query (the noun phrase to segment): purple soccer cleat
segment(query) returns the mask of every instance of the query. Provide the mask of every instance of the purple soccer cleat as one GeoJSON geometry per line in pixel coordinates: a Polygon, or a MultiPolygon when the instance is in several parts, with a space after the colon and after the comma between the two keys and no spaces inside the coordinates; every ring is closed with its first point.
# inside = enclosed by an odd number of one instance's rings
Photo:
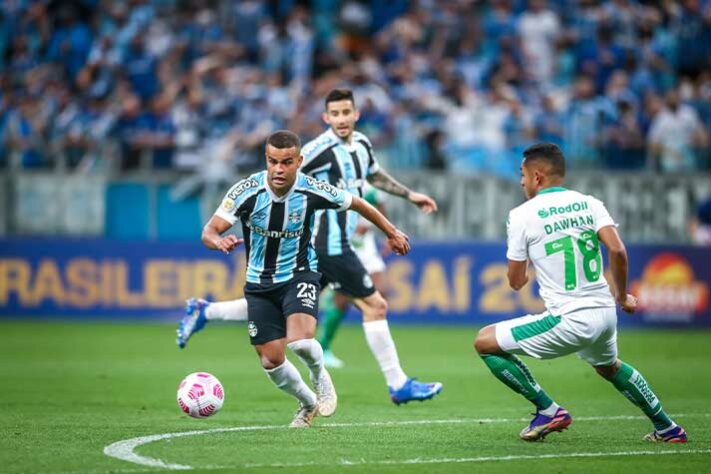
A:
{"type": "Polygon", "coordinates": [[[543,440],[549,434],[555,431],[559,432],[565,430],[573,421],[572,416],[563,408],[559,408],[556,412],[554,416],[550,417],[537,412],[528,427],[524,428],[520,434],[521,439],[528,441],[534,441],[543,440]]]}
{"type": "Polygon", "coordinates": [[[669,430],[662,433],[655,431],[644,436],[644,440],[652,442],[682,443],[687,443],[688,439],[685,431],[682,427],[677,425],[673,428],[669,430]]]}

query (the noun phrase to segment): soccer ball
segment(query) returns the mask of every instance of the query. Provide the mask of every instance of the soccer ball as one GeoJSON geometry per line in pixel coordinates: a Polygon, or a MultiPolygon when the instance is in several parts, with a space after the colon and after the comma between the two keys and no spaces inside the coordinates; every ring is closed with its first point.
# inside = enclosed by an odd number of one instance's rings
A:
{"type": "Polygon", "coordinates": [[[218,412],[222,407],[224,402],[224,390],[222,385],[218,379],[211,374],[204,372],[197,372],[188,375],[183,379],[179,385],[177,393],[177,402],[183,412],[194,418],[206,418],[211,416],[218,412]]]}

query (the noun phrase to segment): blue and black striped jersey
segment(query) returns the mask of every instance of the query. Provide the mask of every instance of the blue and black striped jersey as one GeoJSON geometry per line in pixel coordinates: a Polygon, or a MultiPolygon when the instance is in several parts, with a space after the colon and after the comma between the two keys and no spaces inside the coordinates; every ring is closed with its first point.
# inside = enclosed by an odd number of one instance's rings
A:
{"type": "MultiPolygon", "coordinates": [[[[344,142],[330,129],[305,145],[302,149],[304,160],[301,168],[302,172],[362,198],[367,178],[379,170],[379,166],[374,156],[371,143],[364,134],[354,131],[351,144],[344,142]]],[[[358,217],[355,212],[340,213],[330,210],[318,212],[316,228],[314,232],[314,246],[320,252],[324,252],[328,255],[340,255],[351,246],[351,241],[358,223],[358,217]]]]}
{"type": "Polygon", "coordinates": [[[311,242],[316,212],[325,209],[343,212],[351,206],[352,194],[298,172],[294,186],[288,193],[280,197],[274,194],[267,182],[267,171],[262,171],[238,182],[229,190],[215,214],[234,225],[239,218],[242,224],[247,256],[247,282],[267,287],[276,284],[287,282],[299,271],[317,271],[317,258],[311,242]]]}

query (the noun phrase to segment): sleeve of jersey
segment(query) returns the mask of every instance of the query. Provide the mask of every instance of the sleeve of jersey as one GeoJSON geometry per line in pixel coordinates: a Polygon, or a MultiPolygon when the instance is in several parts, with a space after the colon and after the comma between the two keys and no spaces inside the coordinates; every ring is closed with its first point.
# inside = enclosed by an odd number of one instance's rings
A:
{"type": "Polygon", "coordinates": [[[526,261],[528,258],[528,248],[525,233],[525,229],[523,220],[519,218],[512,212],[510,212],[507,221],[507,259],[515,261],[526,261]]]}
{"type": "Polygon", "coordinates": [[[366,148],[368,152],[368,165],[366,177],[372,175],[376,173],[380,170],[380,166],[376,159],[374,154],[372,145],[368,139],[363,139],[363,143],[366,148]]]}
{"type": "Polygon", "coordinates": [[[238,212],[239,208],[247,199],[252,193],[246,192],[245,187],[245,182],[248,180],[243,180],[234,185],[226,194],[221,203],[214,214],[219,217],[234,225],[238,219],[238,212]]]}
{"type": "Polygon", "coordinates": [[[594,214],[595,222],[595,232],[597,232],[604,227],[611,226],[617,227],[617,225],[601,201],[594,199],[592,202],[592,206],[594,214]]]}
{"type": "Polygon", "coordinates": [[[339,212],[347,210],[351,206],[353,195],[347,191],[335,187],[326,182],[310,179],[308,187],[309,191],[321,198],[317,204],[317,208],[328,209],[334,209],[339,212]]]}

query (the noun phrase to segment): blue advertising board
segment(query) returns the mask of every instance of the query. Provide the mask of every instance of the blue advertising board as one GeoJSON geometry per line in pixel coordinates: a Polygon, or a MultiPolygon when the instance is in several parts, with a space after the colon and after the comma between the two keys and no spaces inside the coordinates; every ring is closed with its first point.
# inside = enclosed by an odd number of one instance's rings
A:
{"type": "MultiPolygon", "coordinates": [[[[79,239],[0,239],[0,317],[68,317],[86,319],[115,318],[148,319],[165,318],[176,319],[187,297],[198,296],[222,300],[242,297],[245,256],[241,251],[228,256],[205,249],[200,243],[170,242],[135,242],[79,239]]],[[[506,277],[505,245],[498,243],[461,242],[457,243],[416,242],[409,256],[388,258],[388,296],[391,321],[401,323],[444,324],[486,324],[513,317],[545,311],[534,282],[517,292],[510,289],[506,277]]],[[[630,246],[630,289],[640,297],[640,314],[619,317],[622,324],[711,325],[711,312],[709,308],[709,285],[711,281],[711,251],[692,247],[630,246]]]]}

